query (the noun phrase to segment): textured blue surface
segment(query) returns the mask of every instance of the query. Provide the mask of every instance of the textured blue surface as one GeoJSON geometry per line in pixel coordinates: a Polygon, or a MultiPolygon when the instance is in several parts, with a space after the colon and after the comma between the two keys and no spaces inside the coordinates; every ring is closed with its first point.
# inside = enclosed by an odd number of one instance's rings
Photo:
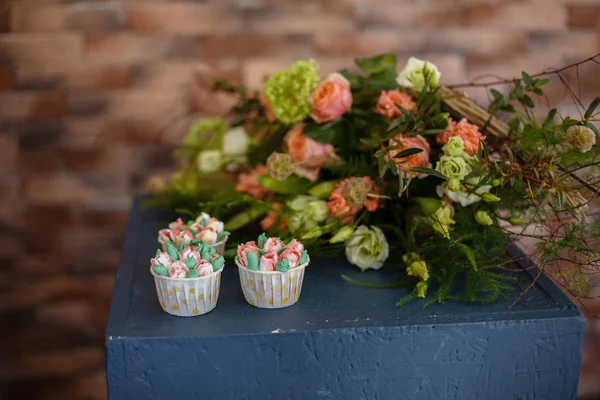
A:
{"type": "MultiPolygon", "coordinates": [[[[349,285],[339,277],[342,273],[376,282],[390,277],[384,272],[361,273],[344,261],[313,260],[307,270],[300,301],[294,306],[278,310],[264,310],[249,306],[243,298],[235,265],[229,261],[224,269],[218,305],[212,313],[194,318],[178,318],[163,312],[158,303],[148,264],[157,247],[156,232],[173,215],[140,209],[138,198],[131,216],[116,282],[106,334],[107,376],[110,400],[185,398],[192,399],[457,399],[520,399],[574,399],[577,390],[585,321],[574,305],[548,280],[543,279],[513,309],[507,309],[520,291],[516,288],[512,299],[486,306],[453,303],[437,304],[422,311],[419,301],[397,309],[394,302],[408,291],[401,289],[370,289],[349,285]]],[[[523,272],[518,285],[525,288],[533,279],[523,272]]]]}

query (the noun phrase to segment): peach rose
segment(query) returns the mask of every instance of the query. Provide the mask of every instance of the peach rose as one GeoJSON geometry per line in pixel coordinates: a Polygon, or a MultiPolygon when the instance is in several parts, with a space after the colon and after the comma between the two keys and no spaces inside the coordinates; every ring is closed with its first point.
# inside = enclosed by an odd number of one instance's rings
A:
{"type": "Polygon", "coordinates": [[[266,254],[265,254],[260,258],[259,267],[260,271],[266,272],[267,271],[275,271],[276,264],[278,260],[278,254],[275,252],[270,252],[266,254]]]}
{"type": "Polygon", "coordinates": [[[279,261],[286,259],[288,260],[290,269],[293,269],[299,266],[299,262],[301,257],[304,250],[304,246],[294,238],[282,252],[279,256],[279,261]]]}
{"type": "Polygon", "coordinates": [[[461,137],[463,139],[465,151],[469,154],[472,155],[476,153],[478,149],[480,140],[482,141],[486,139],[486,137],[480,133],[477,126],[468,122],[466,118],[462,118],[458,123],[454,122],[451,118],[448,118],[449,124],[446,132],[441,133],[437,135],[436,140],[437,144],[443,145],[447,143],[450,137],[457,136],[461,137]]]}
{"type": "Polygon", "coordinates": [[[180,229],[184,229],[187,227],[181,218],[179,218],[175,221],[170,223],[169,225],[169,229],[172,230],[180,229]]]}
{"type": "MultiPolygon", "coordinates": [[[[398,148],[388,151],[388,157],[392,158],[396,162],[399,170],[403,170],[409,174],[415,175],[407,170],[413,167],[422,167],[431,168],[431,164],[429,160],[430,152],[430,146],[426,139],[419,135],[412,137],[410,137],[400,134],[389,140],[389,146],[395,146],[398,148]],[[401,158],[393,158],[396,155],[409,148],[418,148],[423,150],[422,152],[401,158]]],[[[416,176],[420,179],[427,177],[427,174],[416,174],[416,176]]]]}
{"type": "Polygon", "coordinates": [[[172,263],[173,262],[169,256],[167,252],[161,252],[156,257],[151,259],[151,265],[152,267],[156,266],[160,266],[169,267],[172,263]]]}
{"type": "Polygon", "coordinates": [[[397,89],[388,91],[382,91],[374,111],[375,112],[385,115],[391,119],[395,119],[403,114],[395,105],[399,105],[408,110],[416,110],[416,104],[409,95],[397,89]]]}
{"type": "Polygon", "coordinates": [[[201,259],[201,257],[195,246],[191,246],[184,249],[180,254],[180,259],[181,261],[185,261],[190,258],[196,259],[194,260],[197,264],[201,259]]]}
{"type": "Polygon", "coordinates": [[[338,160],[334,152],[333,145],[320,143],[308,137],[302,133],[304,125],[300,123],[291,129],[286,135],[285,140],[288,147],[288,152],[294,163],[300,164],[295,167],[295,173],[312,181],[316,180],[320,171],[320,167],[330,162],[338,160]]]}
{"type": "Polygon", "coordinates": [[[168,272],[170,277],[175,278],[184,278],[188,275],[189,270],[183,261],[174,261],[170,267],[168,272]]]}
{"type": "Polygon", "coordinates": [[[283,241],[278,238],[271,237],[266,240],[263,246],[263,250],[264,250],[268,252],[273,252],[278,253],[285,245],[283,241]]]}
{"type": "Polygon", "coordinates": [[[332,73],[319,85],[312,95],[312,108],[311,117],[318,123],[336,120],[340,118],[352,105],[352,94],[350,88],[350,82],[342,75],[338,73],[332,73]]]}
{"type": "Polygon", "coordinates": [[[238,178],[238,182],[235,189],[241,193],[246,193],[256,199],[262,199],[269,196],[271,192],[262,186],[258,181],[258,177],[268,173],[268,168],[262,164],[258,164],[255,169],[251,170],[248,174],[244,172],[239,174],[238,178]]]}
{"type": "Polygon", "coordinates": [[[263,91],[261,89],[259,96],[259,100],[262,106],[264,107],[266,116],[269,122],[275,122],[277,119],[273,112],[269,103],[263,91]]]}
{"type": "MultiPolygon", "coordinates": [[[[330,195],[327,203],[330,213],[333,217],[342,218],[344,223],[351,223],[353,215],[360,211],[361,207],[352,207],[345,199],[342,193],[344,186],[351,178],[348,178],[338,183],[330,195]]],[[[368,197],[362,205],[370,212],[374,211],[379,207],[379,202],[377,198],[372,198],[368,197]]],[[[371,193],[377,194],[380,190],[374,184],[373,180],[370,177],[366,176],[361,178],[371,186],[371,193]]]]}
{"type": "Polygon", "coordinates": [[[213,266],[209,261],[205,260],[200,260],[200,262],[196,265],[196,269],[198,272],[199,276],[205,276],[211,274],[213,271],[213,266]]]}
{"type": "MultiPolygon", "coordinates": [[[[260,226],[263,231],[269,231],[273,226],[277,220],[279,216],[278,211],[284,208],[282,203],[273,203],[272,206],[277,211],[271,210],[268,211],[264,219],[259,222],[260,226]]],[[[284,222],[280,222],[279,230],[284,230],[286,225],[284,222]]]]}
{"type": "Polygon", "coordinates": [[[240,263],[243,267],[247,267],[248,264],[247,259],[247,254],[251,252],[257,255],[258,258],[258,248],[255,243],[256,242],[252,241],[250,242],[244,243],[239,245],[237,251],[237,255],[240,263]]]}

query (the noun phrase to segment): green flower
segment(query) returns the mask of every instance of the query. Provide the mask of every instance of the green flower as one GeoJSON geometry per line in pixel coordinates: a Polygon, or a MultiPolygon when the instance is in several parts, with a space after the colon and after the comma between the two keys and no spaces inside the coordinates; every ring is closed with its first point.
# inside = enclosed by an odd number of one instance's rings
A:
{"type": "Polygon", "coordinates": [[[283,153],[274,152],[267,158],[266,165],[269,171],[269,173],[275,180],[283,181],[293,174],[295,167],[292,159],[290,155],[283,153]]]}
{"type": "Polygon", "coordinates": [[[289,69],[274,74],[267,79],[264,85],[263,92],[274,114],[278,120],[286,124],[294,124],[302,121],[311,113],[311,107],[312,93],[317,87],[320,81],[320,77],[318,71],[318,65],[313,59],[306,61],[298,61],[292,65],[289,69]]]}
{"type": "Polygon", "coordinates": [[[401,86],[413,89],[418,92],[422,91],[428,78],[429,80],[429,89],[436,88],[439,84],[440,76],[441,74],[437,66],[429,62],[412,57],[410,57],[405,67],[397,76],[397,83],[401,86]]]}
{"type": "MultiPolygon", "coordinates": [[[[313,198],[314,197],[301,195],[291,200],[286,203],[288,207],[292,210],[292,214],[287,220],[289,226],[292,232],[308,232],[314,229],[329,216],[329,212],[326,201],[313,198]]],[[[311,233],[316,234],[316,231],[311,233]]]]}
{"type": "Polygon", "coordinates": [[[454,178],[459,180],[463,180],[472,170],[471,168],[462,157],[447,156],[443,155],[437,163],[436,170],[441,173],[449,179],[454,178]]]}
{"type": "Polygon", "coordinates": [[[354,228],[350,226],[345,226],[341,228],[340,228],[336,234],[330,239],[329,243],[333,244],[343,242],[350,238],[354,231],[354,228]]]}
{"type": "Polygon", "coordinates": [[[486,211],[481,210],[476,212],[475,217],[476,222],[480,224],[485,226],[493,224],[493,220],[490,216],[486,211]]]}
{"type": "Polygon", "coordinates": [[[199,147],[203,149],[211,149],[213,150],[221,148],[221,144],[228,127],[225,121],[220,118],[203,118],[197,122],[191,127],[190,131],[183,141],[183,148],[195,148],[199,147]]]}
{"type": "Polygon", "coordinates": [[[450,178],[447,183],[448,187],[448,190],[452,191],[457,192],[461,190],[461,184],[460,179],[454,178],[450,178]]]}
{"type": "Polygon", "coordinates": [[[490,193],[483,193],[482,196],[482,200],[485,202],[491,203],[500,201],[502,199],[490,193]]]}
{"type": "Polygon", "coordinates": [[[200,152],[197,157],[197,166],[199,171],[203,173],[210,173],[219,171],[221,169],[223,162],[223,153],[219,150],[206,150],[200,152]]]}
{"type": "Polygon", "coordinates": [[[346,243],[345,253],[347,258],[350,263],[357,266],[363,271],[367,269],[380,269],[389,255],[389,246],[386,238],[381,229],[375,226],[368,227],[364,225],[359,226],[346,243]]]}
{"type": "Polygon", "coordinates": [[[246,155],[250,146],[250,137],[242,125],[231,129],[226,132],[223,137],[223,144],[222,149],[223,153],[230,162],[234,164],[240,164],[245,162],[247,158],[246,155]]]}
{"type": "Polygon", "coordinates": [[[464,142],[462,138],[458,136],[454,136],[449,138],[448,142],[442,147],[445,155],[454,157],[458,157],[462,155],[464,150],[464,142]]]}
{"type": "Polygon", "coordinates": [[[452,228],[451,225],[454,225],[456,222],[452,218],[452,210],[449,206],[445,206],[439,208],[434,214],[431,218],[432,224],[433,229],[437,232],[448,238],[450,237],[449,233],[452,228]]]}
{"type": "Polygon", "coordinates": [[[513,216],[509,218],[509,222],[513,225],[523,225],[527,224],[527,221],[519,217],[513,216]]]}
{"type": "Polygon", "coordinates": [[[427,281],[429,278],[428,270],[425,261],[421,260],[417,261],[415,261],[410,264],[406,269],[408,274],[406,275],[419,277],[422,281],[427,281]]]}

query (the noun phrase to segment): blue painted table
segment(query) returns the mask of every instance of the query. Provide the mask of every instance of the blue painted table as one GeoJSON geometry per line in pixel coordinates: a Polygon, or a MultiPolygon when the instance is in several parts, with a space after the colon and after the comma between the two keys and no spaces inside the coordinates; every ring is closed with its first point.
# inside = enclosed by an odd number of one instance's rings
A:
{"type": "MultiPolygon", "coordinates": [[[[519,293],[516,289],[512,299],[484,306],[453,303],[437,304],[422,311],[418,302],[396,309],[394,301],[407,292],[402,289],[370,289],[349,285],[339,277],[342,273],[375,281],[389,277],[384,271],[362,274],[344,261],[313,260],[308,268],[300,301],[294,306],[278,310],[264,310],[249,306],[243,298],[236,266],[228,261],[223,274],[218,306],[208,315],[190,318],[174,317],[164,312],[157,301],[153,280],[149,272],[149,260],[157,250],[156,231],[173,217],[166,213],[140,208],[137,198],[132,212],[116,281],[106,333],[106,365],[110,400],[195,399],[236,400],[248,399],[267,400],[323,399],[350,400],[375,399],[403,399],[568,400],[576,396],[585,323],[577,308],[549,280],[543,279],[512,309],[507,308],[519,293]]],[[[532,277],[524,273],[518,278],[523,289],[531,282],[532,277]]]]}

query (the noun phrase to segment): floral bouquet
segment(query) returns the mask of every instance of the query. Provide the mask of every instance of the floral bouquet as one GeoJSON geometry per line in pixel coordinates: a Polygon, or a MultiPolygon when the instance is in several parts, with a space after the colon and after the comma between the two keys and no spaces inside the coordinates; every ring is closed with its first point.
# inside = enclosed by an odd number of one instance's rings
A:
{"type": "Polygon", "coordinates": [[[165,241],[163,245],[166,251],[157,250],[155,257],[151,259],[151,272],[154,277],[158,299],[163,309],[170,314],[180,316],[196,316],[210,312],[216,305],[218,298],[220,283],[220,277],[224,264],[224,257],[217,254],[215,248],[203,242],[198,246],[190,246],[182,243],[178,248],[171,241],[165,241]]]}
{"type": "Polygon", "coordinates": [[[305,250],[303,244],[293,238],[287,245],[277,237],[268,237],[263,232],[257,240],[238,245],[235,261],[238,266],[243,293],[248,303],[254,306],[262,308],[281,308],[290,306],[296,303],[300,296],[304,275],[304,270],[310,261],[307,250],[305,250]]]}
{"type": "MultiPolygon", "coordinates": [[[[587,215],[587,209],[598,190],[597,108],[600,98],[596,98],[576,119],[561,115],[555,108],[542,114],[534,106],[555,71],[491,83],[505,87],[504,92],[490,89],[491,103],[485,110],[454,89],[439,86],[440,70],[430,62],[412,58],[397,72],[395,54],[355,60],[359,71],[343,70],[321,78],[316,61],[298,61],[287,70],[272,74],[257,93],[220,79],[215,87],[238,97],[230,120],[203,119],[194,125],[176,155],[184,160],[184,168],[176,172],[170,184],[155,185],[159,203],[191,210],[204,209],[228,219],[225,227],[242,237],[259,228],[285,240],[299,238],[314,257],[342,256],[361,269],[396,268],[400,276],[388,285],[408,286],[412,292],[399,300],[397,305],[427,297],[425,305],[450,299],[483,303],[492,302],[514,290],[513,279],[505,265],[515,260],[505,253],[508,244],[528,237],[538,241],[533,255],[542,271],[549,264],[566,258],[565,252],[574,251],[555,279],[576,296],[585,296],[592,284],[586,270],[598,268],[600,223],[587,215]],[[456,289],[458,279],[464,281],[463,290],[456,289]]],[[[243,283],[257,280],[244,274],[290,273],[301,251],[299,244],[295,250],[271,251],[282,243],[273,238],[239,246],[237,260],[243,283]]],[[[257,301],[261,292],[257,287],[248,302],[257,301]]]]}
{"type": "Polygon", "coordinates": [[[213,247],[221,255],[224,251],[225,245],[230,233],[224,230],[224,223],[215,218],[205,213],[201,213],[195,220],[189,220],[186,225],[180,217],[175,221],[169,224],[169,228],[160,230],[158,236],[158,240],[162,247],[163,251],[167,251],[166,242],[173,242],[176,246],[185,245],[197,245],[201,243],[205,243],[213,247]]]}

